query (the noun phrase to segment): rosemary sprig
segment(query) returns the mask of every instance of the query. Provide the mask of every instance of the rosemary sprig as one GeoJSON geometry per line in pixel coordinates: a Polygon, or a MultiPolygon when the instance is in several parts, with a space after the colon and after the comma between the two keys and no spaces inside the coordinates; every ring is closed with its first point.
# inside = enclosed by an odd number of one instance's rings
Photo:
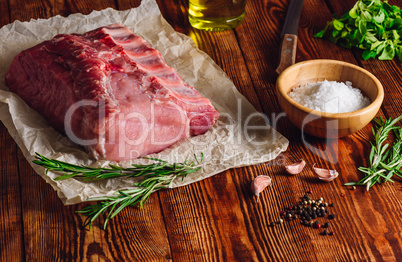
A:
{"type": "Polygon", "coordinates": [[[133,206],[138,205],[142,208],[153,192],[160,189],[169,187],[175,179],[180,177],[183,179],[189,174],[199,171],[202,167],[198,166],[203,162],[203,153],[199,161],[195,155],[195,161],[190,162],[186,159],[183,163],[178,163],[170,164],[164,160],[153,158],[145,158],[154,161],[154,163],[147,165],[132,164],[130,168],[124,168],[109,164],[109,168],[97,168],[80,165],[76,165],[54,159],[50,159],[36,153],[36,159],[32,162],[46,168],[46,172],[50,170],[63,173],[63,175],[55,179],[58,180],[76,177],[81,177],[85,180],[92,180],[109,179],[119,177],[142,177],[139,181],[133,184],[136,188],[128,190],[120,190],[115,192],[113,196],[105,196],[89,198],[87,201],[102,201],[98,203],[84,208],[77,212],[87,217],[83,226],[91,228],[93,222],[99,215],[107,213],[103,228],[106,229],[108,221],[114,217],[127,206],[133,206]]]}
{"type": "Polygon", "coordinates": [[[357,182],[353,182],[345,183],[346,186],[361,185],[365,185],[367,191],[376,183],[380,183],[388,181],[394,182],[391,178],[396,175],[402,178],[402,173],[400,170],[402,166],[402,128],[395,124],[402,119],[402,115],[394,119],[391,118],[383,120],[381,116],[373,120],[374,125],[372,130],[374,141],[369,143],[372,145],[369,157],[369,167],[360,167],[357,169],[365,174],[364,178],[357,182]],[[385,143],[388,138],[389,132],[394,131],[396,141],[393,144],[391,148],[389,148],[390,144],[385,143]]]}

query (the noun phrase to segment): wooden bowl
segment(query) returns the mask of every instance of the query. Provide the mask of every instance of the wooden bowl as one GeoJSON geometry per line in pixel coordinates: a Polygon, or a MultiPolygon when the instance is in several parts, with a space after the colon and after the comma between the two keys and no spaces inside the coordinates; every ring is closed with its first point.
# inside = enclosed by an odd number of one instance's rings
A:
{"type": "Polygon", "coordinates": [[[334,138],[343,137],[358,131],[365,126],[375,117],[381,106],[384,96],[384,91],[382,85],[376,77],[366,70],[358,66],[345,62],[333,60],[320,60],[307,61],[295,64],[289,67],[280,74],[276,82],[277,96],[280,106],[292,123],[304,132],[318,137],[329,138],[334,138]],[[328,113],[310,109],[297,103],[288,96],[288,93],[294,88],[311,83],[319,82],[324,80],[342,82],[351,81],[353,87],[359,88],[365,96],[369,98],[371,102],[368,106],[360,110],[344,113],[328,113]]]}

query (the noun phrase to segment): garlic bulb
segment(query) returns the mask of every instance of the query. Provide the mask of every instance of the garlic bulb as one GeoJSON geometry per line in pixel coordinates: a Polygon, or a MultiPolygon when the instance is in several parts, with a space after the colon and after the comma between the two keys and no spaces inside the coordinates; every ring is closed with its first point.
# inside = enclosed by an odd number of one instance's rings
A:
{"type": "Polygon", "coordinates": [[[259,175],[252,181],[251,185],[251,189],[253,193],[253,194],[257,196],[257,202],[258,204],[259,195],[266,187],[272,185],[272,181],[270,177],[265,175],[259,175]]]}
{"type": "Polygon", "coordinates": [[[300,173],[303,169],[306,164],[307,163],[303,160],[300,161],[289,165],[286,165],[285,168],[286,172],[292,175],[295,175],[300,173]]]}
{"type": "Polygon", "coordinates": [[[313,166],[313,168],[315,173],[321,181],[329,182],[333,180],[338,177],[339,173],[335,170],[332,170],[320,168],[315,167],[315,163],[313,166]]]}

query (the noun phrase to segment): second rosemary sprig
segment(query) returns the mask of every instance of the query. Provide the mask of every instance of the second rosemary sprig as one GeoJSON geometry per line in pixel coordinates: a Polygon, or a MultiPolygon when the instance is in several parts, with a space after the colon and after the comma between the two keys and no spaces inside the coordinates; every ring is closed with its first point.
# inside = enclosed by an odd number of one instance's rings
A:
{"type": "Polygon", "coordinates": [[[374,184],[388,181],[393,183],[392,177],[395,175],[402,178],[401,172],[402,162],[402,128],[396,125],[402,118],[402,115],[394,119],[390,118],[385,120],[381,117],[373,119],[373,128],[372,126],[373,140],[371,143],[371,149],[369,157],[369,165],[366,167],[360,167],[357,169],[365,174],[364,178],[357,182],[351,182],[344,184],[347,186],[361,185],[366,186],[367,192],[374,184]],[[395,136],[395,141],[390,148],[390,144],[386,143],[388,136],[392,130],[395,136]]]}

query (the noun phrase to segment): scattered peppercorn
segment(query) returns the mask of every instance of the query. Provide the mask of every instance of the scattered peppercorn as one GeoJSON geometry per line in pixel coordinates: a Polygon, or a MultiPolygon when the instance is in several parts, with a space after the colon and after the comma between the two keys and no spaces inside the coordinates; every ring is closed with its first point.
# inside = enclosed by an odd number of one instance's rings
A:
{"type": "MultiPolygon", "coordinates": [[[[269,226],[273,227],[277,224],[281,224],[285,221],[290,221],[300,219],[300,224],[304,226],[312,227],[317,229],[330,227],[328,222],[321,225],[319,221],[314,219],[321,217],[325,217],[329,212],[328,207],[334,207],[334,203],[329,204],[323,200],[323,196],[313,201],[308,194],[312,194],[306,191],[306,194],[301,198],[299,202],[292,206],[285,208],[286,209],[279,212],[281,218],[276,222],[271,222],[269,226]]],[[[323,235],[334,234],[333,232],[329,233],[327,229],[320,233],[323,235]]],[[[336,215],[332,214],[328,215],[328,219],[334,219],[336,215]]]]}
{"type": "Polygon", "coordinates": [[[330,232],[330,235],[335,235],[335,232],[330,232]]]}
{"type": "Polygon", "coordinates": [[[341,197],[344,197],[345,195],[346,194],[341,194],[341,197]]]}

